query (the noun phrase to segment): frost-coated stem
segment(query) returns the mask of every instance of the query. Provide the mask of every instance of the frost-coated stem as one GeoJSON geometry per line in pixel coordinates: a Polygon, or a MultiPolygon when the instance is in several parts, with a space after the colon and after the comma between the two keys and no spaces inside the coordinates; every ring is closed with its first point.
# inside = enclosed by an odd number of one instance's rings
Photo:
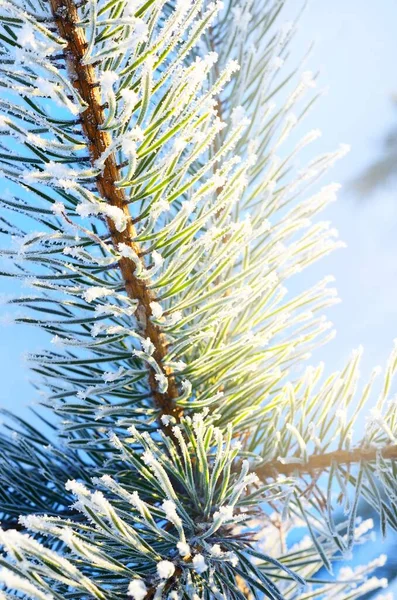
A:
{"type": "Polygon", "coordinates": [[[350,451],[344,450],[339,450],[332,452],[310,456],[306,462],[302,463],[286,459],[281,460],[276,459],[255,468],[256,474],[263,479],[267,477],[276,477],[279,475],[291,476],[295,473],[308,473],[319,470],[322,471],[330,468],[332,464],[341,465],[348,465],[363,462],[367,463],[376,461],[378,453],[384,460],[397,460],[397,445],[389,445],[382,448],[368,447],[370,448],[357,448],[350,451]]]}
{"type": "MultiPolygon", "coordinates": [[[[80,21],[76,5],[72,0],[50,0],[53,15],[60,34],[67,43],[65,55],[69,73],[73,73],[75,77],[73,84],[88,107],[81,114],[82,127],[87,140],[92,165],[111,146],[111,138],[108,132],[100,127],[105,121],[104,109],[102,105],[100,84],[97,80],[94,67],[89,64],[82,64],[87,46],[87,41],[84,28],[77,25],[80,21]]],[[[178,397],[178,390],[172,371],[163,364],[168,350],[166,339],[160,328],[151,321],[152,311],[150,304],[155,298],[147,282],[135,277],[136,266],[131,258],[121,257],[119,264],[128,296],[139,302],[136,314],[143,330],[143,334],[150,339],[155,348],[153,357],[161,367],[168,381],[168,390],[164,393],[159,392],[154,370],[149,370],[149,382],[155,402],[162,412],[179,418],[180,409],[175,406],[174,400],[178,397]]],[[[118,231],[112,219],[107,218],[107,223],[114,246],[118,248],[119,244],[124,244],[131,248],[137,256],[141,255],[140,247],[134,241],[137,234],[131,219],[124,191],[115,183],[122,178],[114,153],[110,153],[104,163],[104,169],[97,178],[97,187],[100,195],[109,204],[122,210],[127,218],[127,225],[124,231],[118,231]]]]}

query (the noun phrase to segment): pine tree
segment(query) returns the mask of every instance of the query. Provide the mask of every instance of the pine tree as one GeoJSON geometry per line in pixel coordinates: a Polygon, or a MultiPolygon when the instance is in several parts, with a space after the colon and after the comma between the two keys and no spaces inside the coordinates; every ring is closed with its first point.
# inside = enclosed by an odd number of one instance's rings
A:
{"type": "Polygon", "coordinates": [[[22,294],[7,300],[18,309],[15,321],[36,326],[51,334],[53,346],[28,357],[41,395],[43,431],[10,414],[0,436],[1,452],[1,599],[180,599],[311,598],[353,599],[387,584],[372,574],[384,556],[355,570],[333,567],[370,536],[371,523],[359,520],[360,501],[370,503],[379,513],[382,532],[397,527],[396,465],[396,402],[391,399],[392,379],[397,366],[397,347],[392,352],[377,399],[361,435],[352,428],[365,411],[378,368],[361,389],[358,383],[360,352],[355,352],[341,373],[323,374],[324,366],[306,366],[310,351],[333,335],[322,312],[337,301],[329,276],[303,293],[287,293],[285,281],[340,245],[333,230],[315,216],[336,197],[337,184],[315,188],[320,177],[347,151],[345,145],[296,168],[297,157],[320,133],[312,130],[292,146],[284,143],[293,134],[317,96],[315,78],[310,72],[284,68],[295,26],[282,24],[283,0],[213,0],[1,0],[1,168],[8,192],[1,194],[4,274],[25,284],[22,294]]]}

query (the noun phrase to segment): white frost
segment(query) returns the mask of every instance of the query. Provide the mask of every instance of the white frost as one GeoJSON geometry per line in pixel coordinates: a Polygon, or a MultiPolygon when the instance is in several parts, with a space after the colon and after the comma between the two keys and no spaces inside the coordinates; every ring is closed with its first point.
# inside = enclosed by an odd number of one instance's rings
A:
{"type": "Polygon", "coordinates": [[[171,561],[165,560],[161,560],[157,565],[157,570],[158,574],[161,579],[168,579],[173,576],[173,575],[175,571],[175,566],[171,561]]]}
{"type": "Polygon", "coordinates": [[[204,572],[208,569],[208,566],[203,555],[199,554],[197,554],[193,559],[193,565],[195,570],[198,574],[202,574],[204,572]]]}
{"type": "Polygon", "coordinates": [[[95,287],[95,286],[89,288],[83,292],[82,297],[89,303],[90,303],[100,298],[102,298],[113,294],[112,290],[107,289],[109,288],[101,287],[95,287]]]}
{"type": "Polygon", "coordinates": [[[143,600],[145,597],[147,593],[147,588],[143,580],[139,579],[135,579],[130,582],[128,589],[128,593],[131,597],[132,595],[133,600],[143,600]]]}

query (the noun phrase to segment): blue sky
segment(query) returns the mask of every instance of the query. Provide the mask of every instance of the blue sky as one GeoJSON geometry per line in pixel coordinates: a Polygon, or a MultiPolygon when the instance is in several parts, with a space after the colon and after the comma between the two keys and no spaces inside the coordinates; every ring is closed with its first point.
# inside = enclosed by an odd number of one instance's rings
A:
{"type": "Polygon", "coordinates": [[[380,153],[382,138],[397,121],[397,110],[393,107],[391,96],[397,92],[397,75],[395,69],[395,58],[397,54],[397,38],[391,25],[397,17],[397,5],[394,0],[382,0],[376,3],[360,0],[311,0],[301,23],[298,45],[303,48],[313,36],[316,44],[308,65],[314,70],[320,66],[320,86],[329,87],[326,96],[321,99],[306,121],[306,126],[319,126],[324,133],[315,146],[321,151],[332,149],[342,142],[351,144],[351,153],[337,164],[330,175],[331,179],[344,184],[339,201],[330,208],[326,215],[340,232],[340,236],[347,244],[347,248],[337,252],[316,266],[316,274],[329,273],[335,275],[342,303],[332,310],[330,315],[336,326],[338,334],[335,340],[319,353],[333,367],[339,365],[353,347],[363,343],[366,353],[364,363],[366,369],[378,363],[383,365],[397,331],[396,281],[397,267],[394,257],[397,248],[395,230],[397,223],[396,192],[388,187],[368,199],[362,199],[352,193],[347,183],[380,153]]]}

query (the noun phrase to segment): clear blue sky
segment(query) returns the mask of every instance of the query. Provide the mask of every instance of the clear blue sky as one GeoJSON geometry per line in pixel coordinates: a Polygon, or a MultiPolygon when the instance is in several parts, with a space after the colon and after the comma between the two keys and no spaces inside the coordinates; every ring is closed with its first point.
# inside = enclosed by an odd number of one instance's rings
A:
{"type": "Polygon", "coordinates": [[[320,66],[320,86],[329,87],[327,95],[321,99],[307,120],[306,125],[317,126],[324,132],[316,146],[327,152],[342,141],[351,144],[351,153],[337,164],[329,178],[345,185],[338,203],[331,207],[326,216],[333,222],[348,247],[323,260],[316,268],[316,273],[321,274],[325,272],[335,275],[342,303],[330,312],[338,333],[335,340],[319,353],[334,367],[338,366],[354,346],[363,344],[366,352],[364,364],[366,368],[385,361],[393,340],[397,335],[397,264],[395,260],[397,245],[395,232],[397,225],[397,196],[394,189],[387,188],[364,200],[353,195],[346,184],[380,154],[383,137],[397,121],[397,111],[391,101],[391,95],[397,93],[397,74],[395,68],[397,52],[397,38],[393,24],[397,17],[397,5],[395,0],[381,0],[377,3],[366,0],[311,0],[301,23],[298,45],[303,48],[313,36],[317,42],[307,65],[314,70],[320,66]]]}

